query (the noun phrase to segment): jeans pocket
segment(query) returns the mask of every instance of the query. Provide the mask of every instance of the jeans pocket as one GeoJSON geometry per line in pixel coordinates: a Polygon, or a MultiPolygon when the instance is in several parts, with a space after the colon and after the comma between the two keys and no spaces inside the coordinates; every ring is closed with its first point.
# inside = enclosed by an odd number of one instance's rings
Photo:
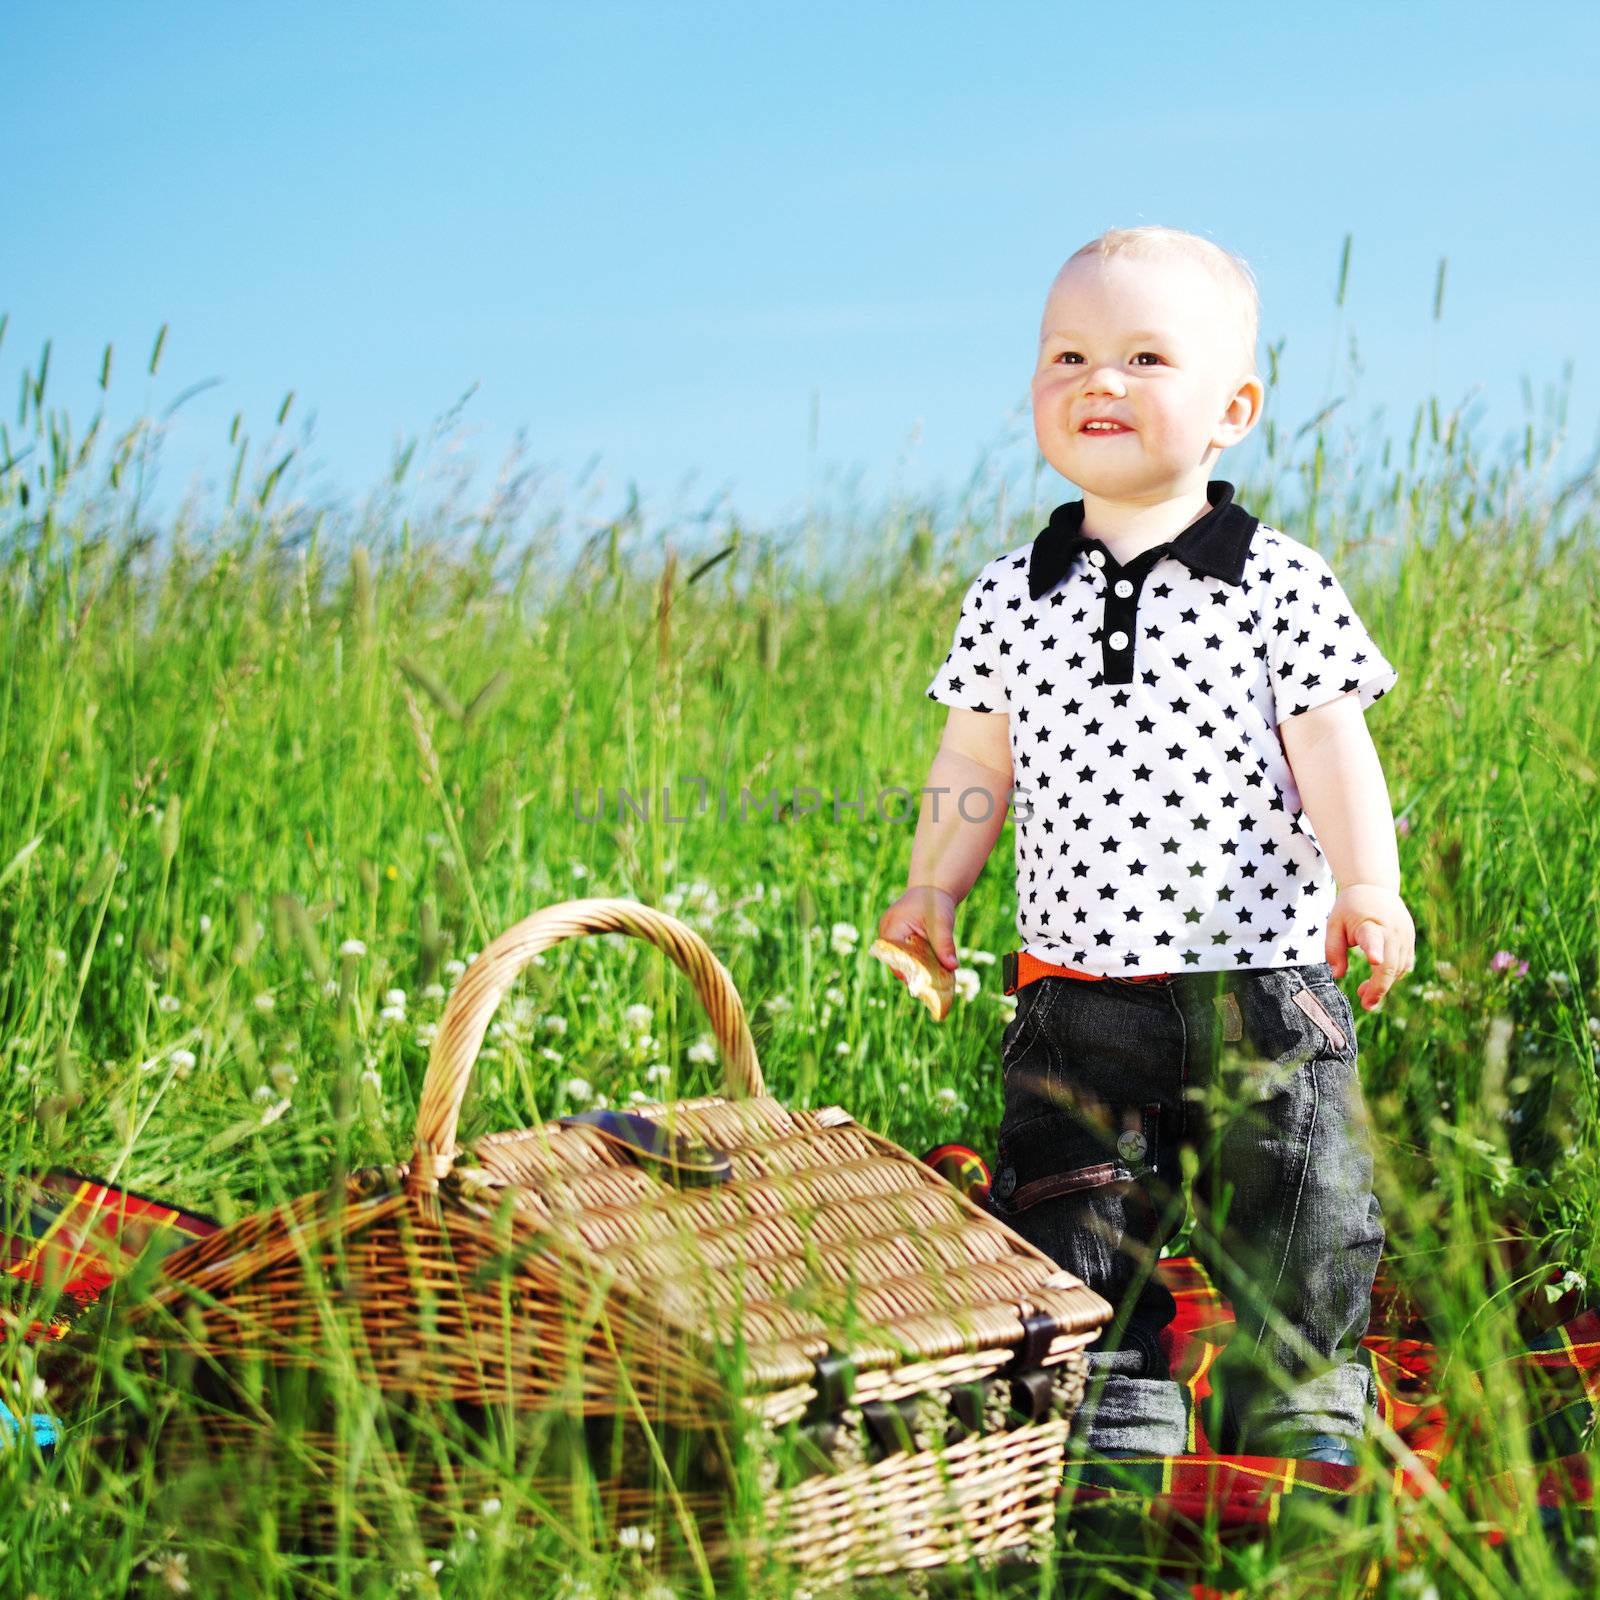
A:
{"type": "Polygon", "coordinates": [[[1082,1191],[1114,1185],[1127,1186],[1155,1176],[1158,1170],[1161,1105],[1156,1101],[1142,1106],[1118,1107],[1101,1106],[1097,1117],[1078,1112],[1054,1111],[1002,1127],[991,1199],[998,1203],[1002,1215],[1017,1215],[1039,1204],[1082,1191]]]}
{"type": "Polygon", "coordinates": [[[1223,1072],[1248,1099],[1264,1101],[1286,1090],[1303,1067],[1316,1060],[1348,1059],[1350,1033],[1339,1020],[1335,1004],[1319,996],[1300,968],[1249,969],[1230,975],[1227,992],[1237,1000],[1238,1018],[1235,1029],[1223,1029],[1225,1057],[1232,1062],[1232,1070],[1223,1072]],[[1226,1042],[1232,1032],[1238,1035],[1237,1043],[1226,1042]]]}
{"type": "Polygon", "coordinates": [[[1031,1047],[1037,1039],[1041,1022],[1048,1013],[1047,986],[1045,980],[1037,980],[1018,991],[1018,1003],[1015,1015],[1003,1031],[1001,1065],[1003,1085],[1011,1068],[1031,1047]]]}

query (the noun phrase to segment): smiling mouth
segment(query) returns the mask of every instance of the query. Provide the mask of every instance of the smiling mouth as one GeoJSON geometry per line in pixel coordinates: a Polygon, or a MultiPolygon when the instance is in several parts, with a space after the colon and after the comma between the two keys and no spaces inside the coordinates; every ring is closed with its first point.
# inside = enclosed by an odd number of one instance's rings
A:
{"type": "Polygon", "coordinates": [[[1079,430],[1080,435],[1090,437],[1113,437],[1131,433],[1135,430],[1124,426],[1106,427],[1086,427],[1079,430]]]}

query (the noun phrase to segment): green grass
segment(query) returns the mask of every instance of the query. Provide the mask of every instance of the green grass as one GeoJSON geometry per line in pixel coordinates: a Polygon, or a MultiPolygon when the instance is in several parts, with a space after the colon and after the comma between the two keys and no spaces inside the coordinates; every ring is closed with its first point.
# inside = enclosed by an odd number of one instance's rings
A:
{"type": "MultiPolygon", "coordinates": [[[[837,1104],[914,1151],[949,1138],[992,1149],[1005,1004],[991,957],[1013,944],[1009,834],[961,911],[957,934],[983,990],[936,1028],[864,953],[880,914],[903,887],[913,825],[871,815],[879,792],[923,783],[943,716],[922,694],[946,648],[962,588],[985,558],[1033,536],[1032,514],[973,488],[958,508],[908,503],[854,530],[845,559],[823,572],[735,521],[690,551],[623,515],[565,564],[511,495],[480,509],[411,492],[409,451],[359,527],[294,498],[285,435],[240,448],[225,506],[155,529],[140,508],[154,425],[85,448],[46,401],[42,361],[0,446],[0,1091],[5,1173],[58,1161],[228,1218],[325,1185],[333,1169],[407,1158],[432,1026],[461,962],[530,910],[571,897],[623,894],[682,915],[705,935],[743,993],[770,1090],[789,1105],[837,1104]],[[740,790],[791,802],[739,821],[740,790]]],[[[1453,1329],[1439,1382],[1457,1416],[1479,1423],[1450,1458],[1452,1485],[1529,1464],[1528,1397],[1506,1378],[1467,1379],[1522,1342],[1551,1271],[1599,1275],[1596,1092],[1600,575],[1591,482],[1564,496],[1549,489],[1533,443],[1491,467],[1436,405],[1421,410],[1403,460],[1334,461],[1325,428],[1272,437],[1267,476],[1238,486],[1243,504],[1328,555],[1401,678],[1370,718],[1400,825],[1404,892],[1418,924],[1417,968],[1375,1015],[1356,1010],[1392,1267],[1453,1329]]],[[[517,1486],[468,1504],[453,1542],[429,1546],[402,1486],[375,1486],[393,1521],[384,1548],[312,1561],[278,1538],[261,1486],[208,1527],[200,1509],[226,1497],[219,1477],[175,1520],[151,1472],[105,1477],[73,1436],[51,1461],[0,1451],[0,1591],[10,1594],[638,1594],[645,1568],[607,1529],[538,1514],[517,1486]]],[[[538,1123],[587,1100],[711,1090],[705,1020],[677,970],[633,941],[592,939],[553,950],[506,1001],[479,1060],[462,1136],[538,1123]]],[[[1569,1516],[1560,1553],[1532,1514],[1495,1549],[1467,1522],[1454,1487],[1418,1504],[1359,1503],[1338,1517],[1294,1516],[1262,1543],[1214,1552],[1213,1584],[1253,1594],[1297,1593],[1318,1573],[1352,1596],[1405,1517],[1430,1552],[1427,1572],[1382,1566],[1380,1594],[1577,1595],[1593,1583],[1593,1519],[1569,1516]]],[[[1051,1571],[1008,1592],[1143,1595],[1151,1585],[1141,1543],[1066,1518],[1051,1571]]],[[[4,1378],[32,1382],[21,1301],[5,1324],[4,1378]]],[[[331,1352],[327,1375],[348,1423],[370,1399],[331,1352]]],[[[292,1491],[297,1421],[280,1420],[292,1491]]],[[[675,1593],[706,1593],[691,1569],[675,1593]]],[[[747,1592],[786,1593],[769,1574],[747,1592]]]]}

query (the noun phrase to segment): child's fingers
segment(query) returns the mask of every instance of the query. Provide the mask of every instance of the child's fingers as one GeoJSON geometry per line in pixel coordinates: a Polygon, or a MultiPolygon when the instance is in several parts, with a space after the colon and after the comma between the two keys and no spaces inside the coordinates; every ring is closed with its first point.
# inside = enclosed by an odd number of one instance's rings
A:
{"type": "Polygon", "coordinates": [[[1406,943],[1395,929],[1387,929],[1375,921],[1367,920],[1357,929],[1358,941],[1372,968],[1368,977],[1357,989],[1365,1009],[1376,1009],[1398,976],[1408,969],[1408,955],[1406,943]]]}

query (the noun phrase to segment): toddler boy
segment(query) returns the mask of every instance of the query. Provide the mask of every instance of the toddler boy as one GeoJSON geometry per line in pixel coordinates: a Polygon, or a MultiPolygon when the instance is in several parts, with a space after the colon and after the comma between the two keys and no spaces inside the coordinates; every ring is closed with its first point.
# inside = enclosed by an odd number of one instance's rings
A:
{"type": "Polygon", "coordinates": [[[1196,1430],[1159,1338],[1177,1309],[1154,1266],[1184,1212],[1181,1149],[1196,1154],[1194,1248],[1229,1297],[1236,1324],[1213,1373],[1208,1439],[1219,1450],[1351,1462],[1373,1398],[1372,1372],[1359,1357],[1383,1235],[1350,1006],[1338,984],[1357,945],[1372,968],[1358,991],[1368,1011],[1413,964],[1414,925],[1401,899],[1392,811],[1363,714],[1397,679],[1322,556],[1249,514],[1209,469],[1258,422],[1265,390],[1253,367],[1259,308],[1245,263],[1200,236],[1154,227],[1111,231],[1076,251],[1057,276],[1046,302],[1031,397],[1040,452],[1084,497],[1058,508],[1036,540],[987,562],[966,591],[951,650],[926,693],[951,708],[919,818],[906,891],[879,921],[885,939],[921,933],[952,969],[954,916],[1000,834],[1012,789],[1021,790],[1014,844],[1021,950],[1005,958],[1005,987],[1019,1002],[1002,1040],[1003,1112],[989,1206],[1002,1220],[1106,1297],[1117,1313],[1090,1349],[1091,1384],[1073,1428],[1086,1447],[1105,1455],[1179,1454],[1196,1448],[1196,1430]]]}

